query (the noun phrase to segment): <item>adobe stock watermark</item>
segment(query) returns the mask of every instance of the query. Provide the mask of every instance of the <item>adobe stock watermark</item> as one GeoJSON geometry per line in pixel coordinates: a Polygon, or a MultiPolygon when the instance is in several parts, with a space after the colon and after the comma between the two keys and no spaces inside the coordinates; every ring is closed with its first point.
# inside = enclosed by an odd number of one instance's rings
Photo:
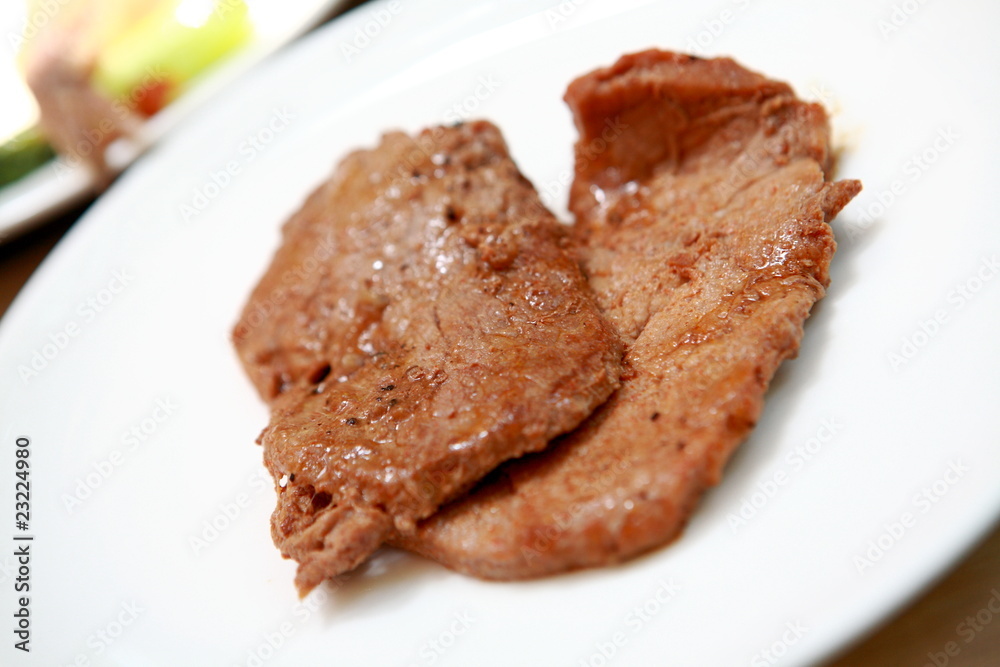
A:
{"type": "Polygon", "coordinates": [[[779,664],[790,648],[799,642],[809,629],[797,620],[787,621],[780,637],[773,642],[767,647],[757,652],[750,660],[750,667],[769,667],[779,664]]]}
{"type": "Polygon", "coordinates": [[[418,653],[419,661],[411,661],[407,667],[418,667],[422,665],[433,665],[460,641],[477,621],[469,610],[454,612],[443,629],[434,636],[426,640],[421,646],[418,653]]]}
{"type": "Polygon", "coordinates": [[[606,667],[614,663],[620,651],[654,619],[680,592],[680,586],[671,578],[657,578],[653,593],[631,608],[623,617],[617,629],[604,639],[596,641],[589,655],[578,660],[575,667],[606,667]]]}
{"type": "MultiPolygon", "coordinates": [[[[520,547],[520,552],[526,563],[531,563],[558,544],[563,535],[574,527],[577,518],[587,510],[588,502],[574,501],[550,517],[550,521],[532,529],[530,539],[520,547]]],[[[440,489],[446,487],[457,463],[453,463],[438,471],[426,472],[414,478],[411,483],[404,486],[407,499],[416,508],[422,507],[428,502],[440,498],[440,489]]],[[[612,466],[599,472],[578,487],[578,497],[598,498],[614,488],[618,476],[631,468],[631,461],[620,460],[612,466]]],[[[438,370],[429,380],[433,383],[443,382],[446,376],[438,370]]],[[[419,373],[426,373],[423,369],[415,367],[419,373]]]]}
{"type": "Polygon", "coordinates": [[[229,160],[223,166],[211,171],[203,184],[195,188],[190,198],[179,205],[179,211],[183,221],[188,223],[207,209],[246,167],[251,163],[289,126],[296,116],[285,108],[275,108],[268,119],[260,128],[248,135],[238,146],[238,158],[229,160]]]}
{"type": "Polygon", "coordinates": [[[118,609],[108,621],[89,634],[85,642],[86,648],[75,655],[71,662],[65,663],[60,663],[60,667],[89,667],[94,664],[93,659],[101,656],[123,636],[128,629],[134,625],[146,609],[134,600],[129,600],[121,603],[118,609]]]}
{"type": "Polygon", "coordinates": [[[481,104],[491,97],[502,84],[502,81],[491,74],[479,76],[474,87],[469,94],[453,104],[443,114],[446,124],[456,124],[466,121],[477,113],[481,104]]]}
{"type": "MultiPolygon", "coordinates": [[[[766,134],[756,138],[746,144],[736,158],[728,164],[728,172],[717,179],[711,186],[713,192],[724,207],[738,194],[760,178],[765,172],[769,172],[785,163],[783,144],[777,144],[766,134]]],[[[810,87],[809,92],[825,104],[835,99],[830,91],[821,85],[810,87]]]]}
{"type": "Polygon", "coordinates": [[[340,51],[347,64],[351,64],[354,60],[380,36],[383,31],[403,9],[402,0],[394,0],[385,6],[369,10],[369,18],[360,26],[356,27],[352,38],[347,41],[341,41],[339,45],[340,51]]]}
{"type": "Polygon", "coordinates": [[[82,132],[82,137],[54,163],[56,177],[62,178],[87,161],[95,151],[103,151],[112,139],[129,132],[129,128],[134,126],[137,106],[150,92],[159,88],[168,77],[158,66],[148,66],[138,84],[127,93],[110,100],[107,104],[107,113],[82,132]]]}
{"type": "Polygon", "coordinates": [[[904,0],[893,4],[888,14],[877,21],[876,25],[883,39],[887,41],[896,33],[906,26],[927,2],[929,0],[904,0]]]}
{"type": "Polygon", "coordinates": [[[560,171],[554,179],[542,182],[538,188],[540,196],[546,206],[555,206],[560,203],[560,199],[573,180],[574,176],[584,173],[589,165],[606,152],[611,145],[621,137],[630,126],[617,117],[606,119],[600,135],[593,138],[585,145],[576,151],[573,169],[560,171]]]}
{"type": "Polygon", "coordinates": [[[807,97],[820,104],[828,110],[837,106],[837,98],[833,92],[827,88],[825,83],[821,82],[810,85],[807,90],[807,97]]]}
{"type": "Polygon", "coordinates": [[[329,597],[328,589],[336,590],[343,583],[338,579],[332,579],[322,586],[318,586],[304,598],[293,605],[283,620],[270,630],[259,634],[255,645],[248,650],[243,658],[238,663],[233,663],[233,667],[262,667],[276,656],[289,639],[294,636],[298,628],[304,626],[322,606],[329,597]]]}
{"type": "Polygon", "coordinates": [[[177,10],[179,12],[186,10],[185,4],[190,4],[192,14],[189,18],[191,19],[191,23],[201,23],[207,20],[208,16],[214,15],[222,19],[231,12],[235,10],[244,11],[246,7],[245,0],[215,0],[210,4],[206,5],[201,3],[183,3],[177,10]],[[209,7],[211,11],[206,14],[204,10],[209,7]],[[200,12],[200,14],[195,14],[195,12],[200,12]]]}
{"type": "Polygon", "coordinates": [[[946,296],[945,305],[935,309],[931,315],[924,319],[908,334],[904,335],[896,346],[887,353],[887,360],[891,368],[898,372],[914,360],[922,350],[929,346],[931,342],[939,336],[944,328],[952,319],[955,314],[978,297],[979,293],[1000,273],[1000,262],[995,255],[981,257],[979,264],[972,274],[955,285],[946,296]]]}
{"type": "Polygon", "coordinates": [[[799,472],[833,440],[835,435],[844,429],[845,425],[838,421],[835,416],[823,419],[813,435],[800,444],[795,446],[784,458],[784,464],[756,484],[756,490],[741,499],[738,511],[727,513],[727,522],[734,534],[741,528],[746,527],[758,514],[791,480],[799,472]]]}
{"type": "Polygon", "coordinates": [[[134,277],[127,268],[112,270],[110,279],[101,288],[79,303],[75,311],[77,317],[70,319],[60,328],[49,333],[46,341],[32,350],[28,359],[17,367],[18,376],[25,385],[46,370],[72,342],[82,334],[88,324],[92,323],[111,306],[116,299],[133,281],[134,277]]]}
{"type": "Polygon", "coordinates": [[[563,26],[576,13],[580,6],[586,4],[589,0],[561,0],[556,6],[545,10],[544,16],[551,32],[563,26]]]}
{"type": "Polygon", "coordinates": [[[864,551],[854,556],[853,563],[859,574],[863,574],[884,558],[887,553],[911,530],[919,523],[920,517],[929,513],[965,476],[970,469],[959,459],[949,461],[948,468],[942,476],[923,487],[911,497],[911,507],[889,521],[883,524],[883,531],[875,538],[869,541],[864,551]]]}
{"type": "Polygon", "coordinates": [[[237,339],[243,338],[266,321],[286,300],[289,296],[292,286],[305,283],[306,279],[320,268],[334,255],[335,243],[328,238],[315,245],[310,253],[305,259],[286,269],[282,273],[278,285],[265,297],[255,299],[253,309],[242,317],[236,328],[235,335],[237,339]]]}
{"type": "Polygon", "coordinates": [[[29,8],[30,12],[24,19],[20,33],[8,32],[8,41],[13,52],[19,51],[23,46],[25,42],[35,38],[51,21],[62,8],[73,0],[42,0],[38,2],[30,3],[29,8]]]}
{"type": "Polygon", "coordinates": [[[968,615],[955,627],[955,633],[962,642],[954,640],[946,642],[940,651],[927,652],[927,660],[922,667],[948,667],[952,660],[960,654],[963,647],[973,642],[996,618],[1000,617],[1000,590],[993,588],[990,592],[991,596],[979,610],[973,615],[968,615]]]}
{"type": "MultiPolygon", "coordinates": [[[[574,501],[550,517],[552,522],[531,531],[531,539],[519,548],[526,563],[530,563],[555,547],[566,533],[574,528],[577,518],[587,510],[587,502],[574,501]]],[[[578,497],[599,498],[615,486],[617,478],[632,467],[631,461],[619,460],[613,465],[590,478],[577,489],[578,497]]],[[[633,501],[626,501],[626,506],[630,509],[627,503],[633,501]]]]}
{"type": "Polygon", "coordinates": [[[848,241],[853,242],[863,234],[874,222],[880,218],[918,183],[933,166],[961,137],[953,127],[938,127],[934,139],[924,147],[916,151],[902,164],[895,177],[887,187],[861,195],[865,200],[861,213],[856,220],[852,220],[845,226],[848,241]]]}
{"type": "Polygon", "coordinates": [[[703,57],[708,54],[708,50],[725,32],[751,4],[751,0],[732,0],[729,6],[721,10],[715,15],[702,21],[701,29],[688,39],[685,46],[686,51],[691,54],[703,57]]]}
{"type": "Polygon", "coordinates": [[[68,514],[72,515],[76,511],[102,486],[106,483],[134,452],[155,436],[160,426],[171,418],[179,407],[170,397],[155,399],[154,406],[146,416],[135,423],[120,436],[121,447],[112,450],[108,455],[93,463],[90,470],[76,478],[72,492],[62,494],[60,498],[68,514]]]}
{"type": "Polygon", "coordinates": [[[270,489],[274,487],[270,477],[265,470],[256,470],[246,478],[245,485],[250,489],[241,491],[225,501],[218,503],[216,511],[209,517],[203,520],[199,530],[188,537],[188,544],[195,556],[199,556],[214,543],[243,515],[244,511],[248,508],[270,489]]]}
{"type": "Polygon", "coordinates": [[[3,556],[3,560],[0,563],[0,585],[6,584],[9,581],[13,580],[18,571],[18,564],[14,558],[8,554],[3,556]]]}

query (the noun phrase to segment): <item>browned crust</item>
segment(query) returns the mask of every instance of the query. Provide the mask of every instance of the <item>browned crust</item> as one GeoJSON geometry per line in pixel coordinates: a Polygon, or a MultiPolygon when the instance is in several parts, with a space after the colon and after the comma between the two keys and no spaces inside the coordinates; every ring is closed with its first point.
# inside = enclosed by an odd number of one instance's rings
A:
{"type": "Polygon", "coordinates": [[[622,561],[665,543],[679,534],[706,487],[718,483],[726,461],[758,421],[767,387],[780,362],[797,354],[804,319],[827,285],[835,243],[828,222],[861,188],[857,181],[827,182],[829,129],[822,108],[797,100],[785,84],[770,81],[726,59],[701,60],[678,54],[651,51],[630,56],[575,81],[566,94],[580,133],[571,199],[583,264],[602,308],[627,344],[622,387],[583,425],[543,453],[504,465],[469,495],[420,524],[417,534],[396,536],[395,543],[463,572],[488,579],[517,579],[622,561]]]}
{"type": "Polygon", "coordinates": [[[278,505],[272,520],[272,535],[283,554],[301,563],[296,581],[303,593],[325,579],[357,567],[393,529],[404,533],[507,459],[542,449],[556,436],[575,427],[618,386],[622,348],[613,330],[600,314],[576,260],[565,250],[566,234],[513,163],[498,130],[487,122],[432,129],[416,137],[391,132],[376,149],[351,153],[285,226],[283,244],[233,330],[236,347],[256,386],[273,409],[270,423],[261,436],[265,463],[276,482],[278,505]],[[334,250],[305,271],[305,264],[325,242],[334,250]]]}

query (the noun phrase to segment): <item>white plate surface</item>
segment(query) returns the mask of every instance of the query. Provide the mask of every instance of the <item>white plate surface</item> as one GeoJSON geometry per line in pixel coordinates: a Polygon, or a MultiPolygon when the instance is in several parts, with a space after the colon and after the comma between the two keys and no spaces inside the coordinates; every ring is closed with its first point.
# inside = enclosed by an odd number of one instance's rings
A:
{"type": "MultiPolygon", "coordinates": [[[[13,553],[15,437],[31,439],[31,655],[13,650],[10,633],[0,650],[2,664],[181,665],[799,665],[828,657],[927,585],[988,530],[1000,511],[1000,447],[992,418],[1000,395],[996,333],[1000,328],[1000,238],[990,186],[998,180],[998,89],[990,83],[1000,67],[1000,46],[990,33],[1000,22],[1000,7],[972,2],[934,3],[871,3],[721,2],[712,9],[677,3],[562,3],[539,13],[527,3],[377,3],[356,9],[271,62],[146,156],[95,205],[34,276],[0,326],[0,496],[4,503],[1,554],[13,553]],[[405,555],[389,554],[338,590],[320,589],[300,603],[292,586],[294,563],[281,560],[267,532],[274,496],[253,441],[267,417],[231,351],[227,332],[277,244],[279,226],[348,148],[373,144],[382,130],[454,120],[456,104],[499,123],[523,171],[564,211],[560,173],[571,168],[573,129],[560,95],[573,77],[650,45],[731,55],[832,108],[842,177],[862,178],[866,189],[833,224],[840,243],[828,295],[811,317],[800,357],[781,368],[762,420],[676,544],[622,566],[525,583],[482,583],[405,555]]],[[[12,555],[0,556],[0,616],[14,614],[12,555]]]]}

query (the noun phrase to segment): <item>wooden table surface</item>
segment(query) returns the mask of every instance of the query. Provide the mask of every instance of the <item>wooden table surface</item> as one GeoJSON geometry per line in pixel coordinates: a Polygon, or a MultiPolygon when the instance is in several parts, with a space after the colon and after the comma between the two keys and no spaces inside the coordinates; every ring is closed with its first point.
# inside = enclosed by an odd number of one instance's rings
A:
{"type": "MultiPolygon", "coordinates": [[[[996,529],[963,560],[960,564],[883,626],[831,662],[825,667],[1000,667],[1000,529],[996,529]]],[[[0,247],[0,317],[7,308],[29,276],[82,212],[76,209],[43,229],[0,247]]]]}

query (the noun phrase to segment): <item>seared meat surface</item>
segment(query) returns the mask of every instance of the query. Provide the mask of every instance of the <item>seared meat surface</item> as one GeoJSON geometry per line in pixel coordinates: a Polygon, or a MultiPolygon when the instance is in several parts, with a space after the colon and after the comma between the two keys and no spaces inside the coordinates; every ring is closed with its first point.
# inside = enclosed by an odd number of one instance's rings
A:
{"type": "Polygon", "coordinates": [[[797,100],[789,87],[744,69],[729,59],[705,60],[653,50],[621,58],[614,66],[591,73],[571,83],[566,96],[580,134],[570,203],[581,260],[601,308],[626,346],[622,387],[582,425],[543,452],[504,464],[468,495],[421,523],[417,532],[394,536],[394,542],[460,571],[486,578],[515,579],[616,562],[663,544],[679,534],[705,488],[717,483],[728,458],[757,422],[769,382],[782,360],[795,356],[811,305],[824,294],[835,243],[828,222],[861,189],[857,181],[830,182],[829,125],[822,107],[797,100]]]}
{"type": "Polygon", "coordinates": [[[406,534],[441,505],[459,495],[504,460],[541,449],[556,436],[574,428],[618,386],[622,349],[613,329],[600,314],[576,260],[566,251],[566,231],[542,206],[534,189],[517,170],[496,127],[480,122],[450,128],[432,128],[415,137],[390,132],[376,149],[351,153],[285,226],[283,243],[236,326],[234,340],[242,360],[262,396],[271,403],[273,418],[261,436],[265,462],[276,482],[279,503],[272,517],[272,535],[281,552],[299,562],[297,584],[304,593],[325,579],[356,567],[393,531],[406,534]]]}

